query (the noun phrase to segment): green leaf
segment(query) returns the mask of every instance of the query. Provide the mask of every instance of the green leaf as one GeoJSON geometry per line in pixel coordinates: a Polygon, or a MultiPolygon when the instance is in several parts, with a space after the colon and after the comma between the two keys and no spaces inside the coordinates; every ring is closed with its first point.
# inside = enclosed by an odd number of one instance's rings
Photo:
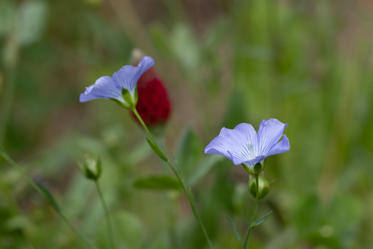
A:
{"type": "Polygon", "coordinates": [[[191,186],[193,186],[201,180],[211,169],[217,163],[223,160],[225,158],[219,155],[210,155],[205,158],[201,160],[201,161],[196,168],[194,172],[190,177],[188,181],[188,185],[191,186]]]}
{"type": "Polygon", "coordinates": [[[253,228],[260,225],[261,224],[272,214],[272,211],[269,211],[269,212],[260,218],[252,222],[250,226],[252,227],[250,228],[253,228]]]}
{"type": "Polygon", "coordinates": [[[167,162],[168,160],[168,158],[167,157],[159,147],[159,146],[155,144],[147,137],[146,140],[147,141],[149,145],[152,149],[163,161],[167,162]]]}
{"type": "Polygon", "coordinates": [[[145,178],[137,179],[134,183],[134,187],[139,189],[160,190],[176,190],[180,189],[180,185],[179,181],[175,178],[168,175],[157,175],[153,176],[150,176],[145,178]]]}
{"type": "Polygon", "coordinates": [[[58,213],[61,213],[61,210],[57,202],[53,196],[50,192],[43,184],[39,182],[35,182],[35,183],[39,188],[41,192],[45,198],[53,207],[58,213]]]}
{"type": "Polygon", "coordinates": [[[168,55],[170,54],[169,37],[169,35],[167,31],[164,27],[160,25],[154,24],[155,25],[150,25],[149,30],[149,35],[151,40],[155,47],[163,53],[163,54],[168,55]]]}
{"type": "Polygon", "coordinates": [[[0,155],[3,156],[3,155],[5,152],[5,151],[1,145],[0,146],[0,155]]]}
{"type": "Polygon", "coordinates": [[[238,231],[237,227],[234,221],[231,217],[227,215],[226,217],[228,221],[232,227],[234,233],[236,237],[239,242],[241,247],[242,247],[242,239],[239,232],[238,231]]]}
{"type": "Polygon", "coordinates": [[[14,27],[14,23],[16,19],[15,8],[15,4],[5,1],[1,1],[0,4],[0,37],[4,36],[2,35],[7,35],[11,32],[13,27],[14,27]]]}
{"type": "Polygon", "coordinates": [[[230,97],[227,110],[224,118],[223,125],[223,126],[227,127],[231,127],[233,128],[237,123],[244,122],[247,120],[246,109],[245,95],[242,91],[241,89],[234,89],[230,97]]]}
{"type": "Polygon", "coordinates": [[[176,151],[175,156],[176,163],[177,165],[184,175],[189,186],[192,186],[198,183],[210,170],[216,163],[223,159],[223,157],[216,155],[203,156],[203,146],[200,140],[196,134],[188,127],[183,133],[176,151]]]}
{"type": "Polygon", "coordinates": [[[170,42],[169,40],[170,47],[174,55],[179,61],[183,67],[187,72],[192,72],[197,71],[200,60],[200,54],[201,54],[199,46],[193,33],[190,27],[183,24],[179,24],[174,27],[173,31],[170,35],[170,42]]]}
{"type": "Polygon", "coordinates": [[[182,171],[187,180],[189,178],[195,170],[203,155],[203,147],[198,137],[190,128],[186,128],[182,135],[175,154],[175,160],[178,166],[182,171]]]}
{"type": "MultiPolygon", "coordinates": [[[[110,214],[112,215],[113,227],[115,227],[114,235],[119,235],[115,237],[117,245],[121,245],[116,248],[138,249],[143,248],[144,241],[147,237],[144,234],[144,226],[139,217],[134,213],[127,211],[122,210],[110,214]]],[[[107,242],[107,232],[105,226],[93,226],[96,230],[96,236],[98,243],[98,248],[104,249],[105,248],[110,248],[107,242]]]]}
{"type": "Polygon", "coordinates": [[[16,34],[21,44],[29,44],[38,40],[40,37],[46,23],[47,7],[46,3],[42,1],[26,1],[21,5],[19,10],[16,28],[16,34]]]}

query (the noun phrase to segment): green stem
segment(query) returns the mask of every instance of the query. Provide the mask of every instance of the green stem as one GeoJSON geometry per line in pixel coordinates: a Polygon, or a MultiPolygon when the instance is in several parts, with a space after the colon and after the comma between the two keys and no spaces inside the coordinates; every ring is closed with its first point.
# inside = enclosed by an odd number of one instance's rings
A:
{"type": "Polygon", "coordinates": [[[44,192],[47,190],[44,190],[26,173],[23,168],[13,161],[5,151],[0,147],[0,157],[2,158],[21,173],[29,184],[47,200],[52,206],[56,212],[64,222],[77,236],[86,247],[86,248],[93,249],[95,248],[71,223],[63,213],[61,209],[56,205],[58,205],[55,201],[55,199],[51,196],[47,196],[52,194],[48,190],[48,193],[44,192]],[[52,201],[50,197],[54,199],[52,201]]]}
{"type": "MultiPolygon", "coordinates": [[[[172,164],[167,156],[162,152],[165,156],[165,158],[161,158],[163,161],[164,159],[166,163],[178,180],[189,202],[192,212],[200,227],[202,231],[210,249],[214,248],[211,241],[209,237],[206,229],[198,212],[196,207],[194,198],[191,191],[190,187],[188,187],[184,180],[181,172],[176,166],[172,164]]],[[[150,140],[154,146],[156,146],[159,151],[162,151],[160,147],[153,137],[152,134],[148,128],[135,108],[131,108],[132,111],[146,132],[150,140]]],[[[156,154],[159,156],[157,153],[156,154]]]]}
{"type": "Polygon", "coordinates": [[[179,195],[178,191],[177,193],[172,192],[169,194],[170,206],[171,206],[169,210],[170,215],[169,220],[169,241],[173,248],[179,248],[176,231],[175,228],[177,214],[177,210],[179,209],[178,203],[179,199],[179,195]]]}
{"type": "Polygon", "coordinates": [[[245,241],[244,244],[243,249],[248,249],[249,243],[250,234],[252,230],[253,226],[252,225],[255,220],[256,215],[257,215],[259,199],[259,175],[257,174],[255,175],[256,187],[256,195],[254,207],[254,211],[250,219],[250,221],[248,229],[245,237],[245,241]]]}
{"type": "Polygon", "coordinates": [[[18,56],[19,46],[17,39],[12,36],[10,36],[7,41],[5,45],[4,54],[6,55],[4,61],[4,91],[1,95],[2,101],[1,100],[0,117],[1,117],[0,122],[0,144],[3,144],[6,134],[7,127],[10,115],[14,97],[15,91],[15,75],[17,60],[18,56]]]}
{"type": "Polygon", "coordinates": [[[110,243],[110,247],[113,249],[115,248],[114,237],[111,220],[109,213],[109,210],[102,193],[98,180],[94,182],[96,183],[95,184],[99,197],[101,203],[105,214],[107,226],[107,230],[110,243]]]}

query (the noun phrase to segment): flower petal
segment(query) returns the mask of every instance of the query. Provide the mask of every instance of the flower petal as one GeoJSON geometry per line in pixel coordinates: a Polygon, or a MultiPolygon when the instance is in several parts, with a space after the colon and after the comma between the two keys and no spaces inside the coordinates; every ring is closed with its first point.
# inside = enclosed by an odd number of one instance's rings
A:
{"type": "Polygon", "coordinates": [[[252,152],[256,155],[258,155],[259,151],[259,146],[258,137],[256,132],[254,128],[251,124],[245,123],[240,123],[242,124],[238,124],[234,129],[241,138],[243,138],[243,142],[245,146],[251,146],[252,152]]]}
{"type": "Polygon", "coordinates": [[[107,76],[103,76],[96,80],[96,82],[92,85],[86,88],[86,89],[84,93],[80,94],[80,102],[85,102],[93,100],[99,98],[113,98],[118,100],[122,102],[124,102],[124,100],[121,93],[121,90],[116,84],[111,77],[107,76]]]}
{"type": "Polygon", "coordinates": [[[228,152],[229,145],[227,145],[226,141],[223,137],[219,136],[217,136],[205,147],[204,152],[206,154],[215,154],[222,155],[226,157],[231,160],[232,160],[231,154],[229,153],[228,152]]]}
{"type": "Polygon", "coordinates": [[[263,120],[260,125],[258,132],[259,147],[259,151],[261,155],[266,155],[269,151],[278,141],[282,136],[283,132],[287,125],[281,122],[276,119],[269,119],[267,120],[263,120]]]}
{"type": "Polygon", "coordinates": [[[290,144],[288,139],[286,135],[284,135],[282,140],[276,143],[269,151],[266,155],[267,156],[269,156],[286,152],[290,150],[290,144]]]}
{"type": "Polygon", "coordinates": [[[250,167],[251,168],[256,164],[261,162],[262,161],[267,157],[263,155],[259,155],[261,156],[258,156],[255,158],[251,160],[243,162],[243,164],[244,164],[250,167]]]}
{"type": "Polygon", "coordinates": [[[154,65],[154,59],[148,56],[144,56],[140,62],[137,66],[133,66],[129,65],[124,66],[118,71],[113,74],[113,78],[116,83],[122,88],[126,89],[132,94],[134,93],[136,86],[137,83],[142,74],[154,65]]]}
{"type": "Polygon", "coordinates": [[[258,146],[257,136],[255,130],[251,125],[246,123],[243,123],[238,125],[233,129],[222,128],[222,129],[218,137],[215,138],[206,146],[205,151],[206,154],[218,154],[223,155],[229,159],[233,161],[233,163],[237,165],[254,158],[257,156],[258,146]]]}

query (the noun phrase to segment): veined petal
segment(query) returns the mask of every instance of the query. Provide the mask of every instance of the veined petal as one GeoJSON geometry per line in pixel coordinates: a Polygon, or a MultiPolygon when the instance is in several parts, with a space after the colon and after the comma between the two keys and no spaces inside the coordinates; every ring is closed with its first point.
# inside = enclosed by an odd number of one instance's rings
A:
{"type": "Polygon", "coordinates": [[[218,137],[215,138],[206,146],[205,151],[206,154],[218,154],[223,155],[234,162],[237,165],[243,162],[254,159],[257,156],[258,146],[257,136],[254,128],[249,124],[243,123],[238,125],[233,129],[222,128],[222,129],[218,137]]]}
{"type": "Polygon", "coordinates": [[[246,123],[242,123],[240,124],[239,124],[233,129],[238,132],[237,133],[239,136],[244,138],[243,140],[244,145],[251,147],[252,151],[253,154],[258,155],[259,151],[259,146],[258,137],[256,132],[254,128],[251,124],[246,123]]]}
{"type": "Polygon", "coordinates": [[[148,56],[144,56],[140,62],[137,66],[128,65],[124,66],[118,71],[113,74],[113,78],[120,88],[124,88],[128,90],[133,95],[136,88],[136,85],[138,81],[142,74],[154,65],[154,59],[148,56]]]}
{"type": "Polygon", "coordinates": [[[85,102],[93,100],[99,98],[113,98],[118,100],[122,102],[124,102],[124,100],[121,93],[121,89],[117,86],[111,77],[107,76],[103,76],[96,80],[96,82],[92,85],[86,88],[86,89],[84,93],[80,94],[80,102],[85,102]]]}
{"type": "Polygon", "coordinates": [[[260,155],[253,159],[248,161],[242,162],[244,164],[251,168],[253,168],[254,165],[261,162],[262,161],[267,157],[263,155],[260,155]]]}
{"type": "Polygon", "coordinates": [[[287,125],[281,122],[276,119],[269,119],[267,120],[263,120],[260,125],[258,132],[259,150],[259,154],[264,155],[266,155],[270,150],[279,140],[283,135],[283,132],[287,125]]]}
{"type": "Polygon", "coordinates": [[[249,167],[252,168],[255,164],[260,163],[268,156],[280,153],[287,152],[290,148],[289,142],[288,138],[284,135],[283,140],[279,141],[283,135],[283,131],[287,125],[275,119],[271,119],[267,120],[263,120],[259,128],[258,135],[255,130],[250,124],[244,123],[239,124],[233,129],[222,128],[219,135],[210,142],[206,147],[204,151],[207,154],[218,154],[223,155],[229,159],[232,160],[235,165],[244,164],[249,167]]]}
{"type": "Polygon", "coordinates": [[[290,146],[289,141],[286,135],[284,135],[282,140],[276,143],[269,151],[266,155],[267,156],[269,156],[286,152],[290,150],[290,146]]]}
{"type": "Polygon", "coordinates": [[[217,137],[216,137],[206,146],[204,150],[205,154],[215,154],[222,155],[226,157],[231,160],[232,160],[231,154],[228,151],[229,147],[230,146],[225,143],[226,142],[223,137],[219,136],[217,137]]]}
{"type": "Polygon", "coordinates": [[[250,167],[255,165],[255,164],[264,160],[266,156],[263,155],[257,156],[255,158],[248,160],[244,156],[233,154],[232,152],[228,151],[228,154],[229,152],[231,158],[227,158],[231,160],[232,160],[235,165],[245,164],[246,165],[250,167]]]}

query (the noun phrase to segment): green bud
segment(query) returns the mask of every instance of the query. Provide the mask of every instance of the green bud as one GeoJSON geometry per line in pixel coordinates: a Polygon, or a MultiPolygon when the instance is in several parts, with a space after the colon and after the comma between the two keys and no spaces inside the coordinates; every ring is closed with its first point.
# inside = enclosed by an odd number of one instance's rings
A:
{"type": "Polygon", "coordinates": [[[264,177],[260,176],[259,175],[258,182],[259,186],[259,190],[257,192],[257,186],[255,177],[250,177],[249,182],[249,190],[251,194],[255,199],[256,197],[258,192],[258,198],[261,199],[265,197],[268,193],[270,189],[269,183],[268,182],[264,177]]]}
{"type": "Polygon", "coordinates": [[[259,175],[262,170],[262,164],[260,163],[256,163],[253,168],[254,175],[259,175]]]}
{"type": "Polygon", "coordinates": [[[79,163],[79,165],[83,173],[88,179],[96,181],[100,178],[102,171],[101,165],[101,161],[99,159],[95,159],[91,157],[88,156],[87,155],[83,161],[79,163]]]}

